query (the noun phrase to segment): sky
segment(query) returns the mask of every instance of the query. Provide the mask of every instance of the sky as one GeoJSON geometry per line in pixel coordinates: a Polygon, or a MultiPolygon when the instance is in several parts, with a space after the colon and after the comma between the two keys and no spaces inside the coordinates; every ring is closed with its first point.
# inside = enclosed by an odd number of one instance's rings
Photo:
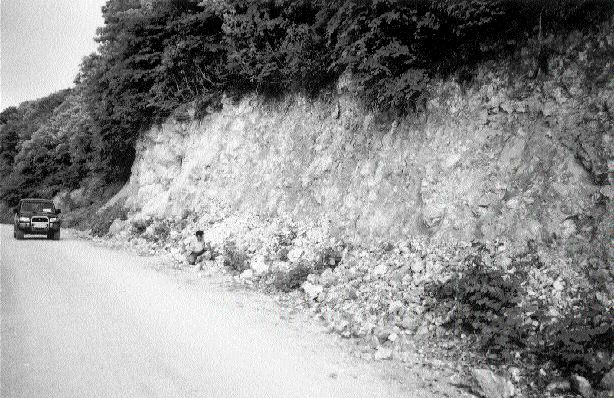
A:
{"type": "Polygon", "coordinates": [[[101,9],[107,0],[0,0],[0,110],[27,100],[31,100],[39,98],[61,89],[71,87],[83,57],[95,51],[97,46],[94,40],[96,28],[103,25],[101,9]]]}

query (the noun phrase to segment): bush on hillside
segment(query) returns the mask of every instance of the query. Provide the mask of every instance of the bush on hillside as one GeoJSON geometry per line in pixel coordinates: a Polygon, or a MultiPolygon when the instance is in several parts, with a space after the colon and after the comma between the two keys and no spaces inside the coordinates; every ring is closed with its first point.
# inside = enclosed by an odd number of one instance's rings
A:
{"type": "Polygon", "coordinates": [[[93,212],[89,218],[89,224],[91,229],[91,233],[93,236],[100,237],[105,236],[109,232],[109,228],[116,219],[125,220],[127,219],[127,210],[124,208],[123,203],[117,203],[100,212],[93,212]]]}
{"type": "Polygon", "coordinates": [[[313,267],[314,271],[320,273],[329,268],[333,269],[338,266],[341,262],[342,258],[342,252],[339,247],[325,247],[317,253],[317,258],[315,262],[313,267]]]}
{"type": "Polygon", "coordinates": [[[170,235],[171,230],[171,226],[169,222],[165,220],[163,220],[163,221],[155,223],[154,226],[153,234],[155,242],[156,241],[161,241],[163,242],[167,240],[170,235]]]}
{"type": "Polygon", "coordinates": [[[597,297],[596,292],[581,291],[564,312],[559,314],[550,312],[550,306],[538,298],[529,299],[525,290],[527,271],[543,267],[533,247],[513,260],[508,270],[492,267],[493,259],[492,252],[480,244],[475,252],[467,256],[461,272],[445,282],[432,284],[425,291],[436,300],[430,309],[443,315],[447,321],[445,325],[457,333],[469,333],[478,349],[489,354],[490,359],[499,361],[511,359],[515,353],[522,352],[524,357],[531,356],[550,362],[566,374],[577,373],[596,381],[614,365],[614,348],[611,344],[614,338],[614,321],[610,310],[597,297]]]}
{"type": "Polygon", "coordinates": [[[488,265],[490,254],[489,250],[482,246],[477,251],[466,258],[463,272],[455,275],[449,280],[443,283],[431,286],[428,290],[441,304],[439,310],[447,314],[448,326],[459,331],[472,334],[476,336],[481,349],[493,353],[506,354],[516,348],[524,347],[528,330],[526,323],[519,305],[522,295],[522,278],[517,274],[512,274],[488,265]]]}
{"type": "Polygon", "coordinates": [[[286,293],[298,289],[306,281],[308,276],[313,272],[313,268],[304,262],[300,262],[288,270],[280,270],[275,272],[273,276],[273,286],[278,290],[286,293]]]}
{"type": "Polygon", "coordinates": [[[235,242],[231,240],[224,242],[222,249],[223,262],[224,266],[235,272],[240,273],[248,269],[249,267],[249,258],[246,252],[237,246],[235,242]]]}
{"type": "Polygon", "coordinates": [[[153,222],[154,221],[150,218],[135,218],[131,220],[131,226],[130,231],[132,235],[142,235],[153,222]]]}
{"type": "Polygon", "coordinates": [[[598,300],[594,294],[588,293],[572,304],[566,313],[547,324],[540,332],[535,349],[537,354],[542,358],[551,361],[569,373],[577,373],[583,375],[596,382],[614,366],[614,320],[610,309],[598,300]]]}

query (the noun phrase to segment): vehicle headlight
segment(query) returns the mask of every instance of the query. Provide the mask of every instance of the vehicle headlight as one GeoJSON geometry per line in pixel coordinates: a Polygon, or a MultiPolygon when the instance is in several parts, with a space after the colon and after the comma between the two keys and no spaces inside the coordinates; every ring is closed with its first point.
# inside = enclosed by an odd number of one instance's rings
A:
{"type": "Polygon", "coordinates": [[[29,223],[30,222],[30,218],[28,217],[19,217],[19,222],[25,222],[29,223]]]}
{"type": "Polygon", "coordinates": [[[49,218],[49,222],[54,223],[52,222],[57,222],[58,220],[58,218],[52,217],[53,218],[49,218]]]}

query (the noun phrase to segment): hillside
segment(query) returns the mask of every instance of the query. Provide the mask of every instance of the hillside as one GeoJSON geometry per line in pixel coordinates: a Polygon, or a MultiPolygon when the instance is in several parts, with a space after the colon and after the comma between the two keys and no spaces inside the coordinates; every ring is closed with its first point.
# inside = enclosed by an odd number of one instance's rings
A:
{"type": "MultiPolygon", "coordinates": [[[[106,223],[114,240],[146,252],[167,253],[170,262],[181,261],[181,249],[197,228],[221,255],[216,263],[236,272],[238,283],[282,291],[303,290],[307,303],[335,333],[363,340],[377,358],[388,353],[399,361],[412,359],[416,343],[435,336],[465,349],[477,348],[489,353],[490,362],[506,369],[522,368],[521,391],[539,394],[557,373],[578,372],[596,384],[612,364],[612,318],[608,316],[613,304],[611,183],[608,179],[608,157],[612,152],[612,118],[609,110],[614,106],[614,87],[610,84],[595,86],[588,72],[594,64],[586,50],[593,45],[572,34],[560,40],[559,56],[552,58],[551,74],[535,80],[522,75],[522,65],[495,63],[483,65],[470,86],[446,79],[433,82],[424,114],[396,119],[364,111],[351,95],[351,76],[341,80],[334,95],[322,101],[296,96],[270,102],[254,96],[237,101],[224,99],[223,108],[195,121],[193,108],[183,107],[162,124],[149,130],[139,141],[130,180],[104,209],[123,209],[113,223],[106,223]],[[591,339],[566,342],[568,332],[578,336],[588,333],[591,339]],[[493,293],[468,293],[481,288],[501,290],[493,293]],[[494,306],[487,311],[473,300],[494,306]],[[535,379],[539,388],[524,385],[535,379]],[[537,371],[549,368],[546,378],[537,371]],[[464,310],[451,303],[461,300],[464,310]]],[[[613,42],[611,21],[593,38],[600,43],[613,42]]],[[[70,207],[70,193],[59,196],[70,207]]]]}
{"type": "Polygon", "coordinates": [[[603,2],[536,2],[532,7],[526,2],[373,2],[258,2],[250,6],[240,1],[110,2],[104,11],[105,25],[99,38],[103,51],[85,59],[75,88],[1,112],[2,153],[0,195],[6,209],[26,194],[52,197],[65,212],[65,222],[112,243],[167,256],[170,267],[182,263],[189,240],[196,230],[203,230],[214,255],[202,265],[211,272],[224,272],[237,284],[278,294],[318,316],[330,331],[360,342],[364,358],[416,361],[425,349],[429,358],[460,365],[459,373],[486,366],[509,379],[520,396],[565,396],[581,377],[596,394],[607,394],[614,364],[614,328],[613,209],[614,9],[603,2]],[[552,386],[560,378],[577,380],[567,387],[552,386]]]}

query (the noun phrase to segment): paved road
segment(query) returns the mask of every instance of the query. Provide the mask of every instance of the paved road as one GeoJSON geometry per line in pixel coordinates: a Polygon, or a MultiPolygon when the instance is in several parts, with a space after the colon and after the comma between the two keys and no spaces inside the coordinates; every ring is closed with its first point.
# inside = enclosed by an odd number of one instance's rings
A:
{"type": "Polygon", "coordinates": [[[267,311],[244,299],[251,297],[219,287],[207,289],[184,283],[171,275],[154,271],[147,263],[153,260],[121,251],[96,246],[67,236],[60,241],[33,239],[14,241],[9,225],[0,227],[1,297],[1,397],[233,397],[368,397],[425,396],[405,393],[364,368],[344,360],[333,344],[321,343],[331,336],[322,335],[311,340],[305,333],[281,321],[274,308],[267,311]]]}

